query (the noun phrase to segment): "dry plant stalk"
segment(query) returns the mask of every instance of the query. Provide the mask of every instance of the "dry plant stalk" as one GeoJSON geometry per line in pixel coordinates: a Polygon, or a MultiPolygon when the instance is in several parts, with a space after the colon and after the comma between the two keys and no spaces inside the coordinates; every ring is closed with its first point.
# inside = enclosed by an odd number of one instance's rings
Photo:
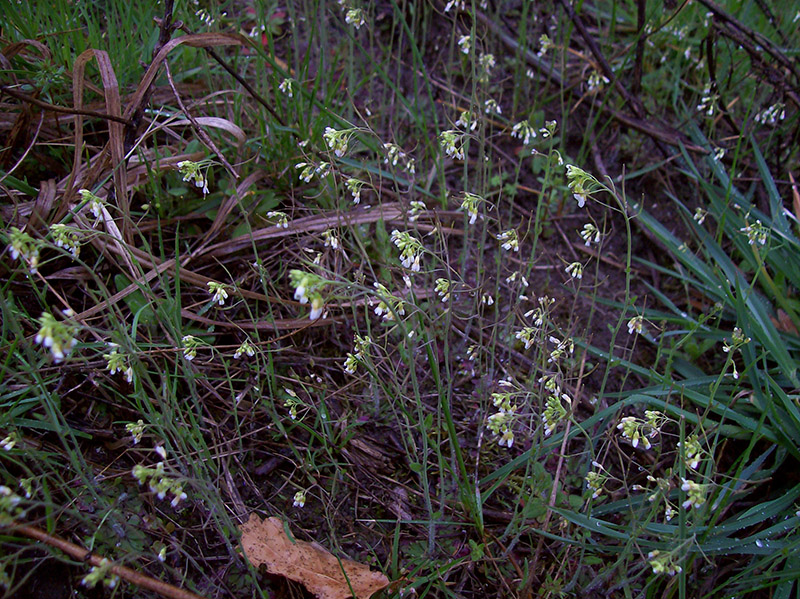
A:
{"type": "MultiPolygon", "coordinates": [[[[79,546],[57,536],[49,534],[37,527],[21,524],[10,527],[9,532],[16,533],[37,540],[60,550],[78,560],[82,560],[91,566],[100,567],[104,558],[92,553],[79,546]]],[[[121,579],[137,586],[157,593],[169,599],[203,599],[203,597],[140,573],[124,566],[111,565],[108,571],[121,579]]]]}

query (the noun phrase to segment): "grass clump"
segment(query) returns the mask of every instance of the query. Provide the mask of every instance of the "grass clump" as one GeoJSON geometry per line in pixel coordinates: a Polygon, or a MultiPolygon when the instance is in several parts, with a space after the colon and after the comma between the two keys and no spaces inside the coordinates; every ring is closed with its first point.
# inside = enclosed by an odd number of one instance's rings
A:
{"type": "Polygon", "coordinates": [[[798,450],[798,258],[797,123],[794,15],[788,9],[695,3],[672,8],[596,3],[328,3],[304,2],[112,8],[105,21],[93,3],[64,3],[56,13],[13,5],[0,20],[4,52],[0,227],[5,253],[0,272],[0,461],[0,583],[9,597],[37,594],[37,579],[56,576],[68,592],[136,596],[249,596],[298,591],[298,585],[264,576],[241,557],[238,526],[251,513],[281,517],[297,535],[384,572],[392,582],[383,595],[462,596],[790,597],[797,592],[798,450]],[[119,30],[141,36],[134,54],[120,44],[119,30]]]}

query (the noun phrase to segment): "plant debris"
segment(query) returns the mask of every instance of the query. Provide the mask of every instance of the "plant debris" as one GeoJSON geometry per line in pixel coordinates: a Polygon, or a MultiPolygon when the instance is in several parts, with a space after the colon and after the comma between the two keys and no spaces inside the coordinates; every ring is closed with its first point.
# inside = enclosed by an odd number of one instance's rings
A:
{"type": "Polygon", "coordinates": [[[351,560],[336,557],[319,544],[290,539],[284,530],[283,524],[279,518],[273,517],[262,519],[254,514],[240,526],[242,547],[247,558],[254,566],[265,565],[270,573],[284,576],[303,585],[320,599],[347,599],[354,596],[358,599],[366,599],[389,584],[389,580],[383,573],[371,570],[368,566],[351,560]]]}

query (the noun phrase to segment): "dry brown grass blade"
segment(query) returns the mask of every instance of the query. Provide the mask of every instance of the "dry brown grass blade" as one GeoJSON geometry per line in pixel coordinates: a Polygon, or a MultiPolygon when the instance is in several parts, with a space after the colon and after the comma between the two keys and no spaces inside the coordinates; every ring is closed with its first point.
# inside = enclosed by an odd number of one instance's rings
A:
{"type": "Polygon", "coordinates": [[[800,192],[798,192],[798,187],[790,170],[788,173],[792,188],[793,207],[796,218],[800,221],[800,192]]]}
{"type": "Polygon", "coordinates": [[[248,331],[298,331],[310,328],[325,327],[341,321],[333,318],[320,318],[315,320],[311,320],[307,318],[291,319],[274,319],[254,322],[250,321],[223,321],[207,318],[194,313],[189,310],[181,309],[181,315],[185,318],[200,323],[207,326],[248,331]]]}
{"type": "MultiPolygon", "coordinates": [[[[49,61],[51,60],[52,56],[50,51],[45,44],[33,39],[25,39],[12,43],[4,47],[2,51],[3,56],[8,60],[21,53],[28,48],[32,47],[39,51],[40,56],[42,60],[49,61]]],[[[13,71],[10,76],[14,76],[13,71]]]]}
{"type": "Polygon", "coordinates": [[[124,118],[129,119],[141,102],[155,78],[162,63],[173,49],[181,45],[187,45],[191,47],[204,48],[235,45],[248,46],[251,42],[243,36],[236,34],[214,33],[203,33],[187,35],[171,40],[161,48],[146,71],[135,92],[131,98],[124,113],[124,118]]]}
{"type": "Polygon", "coordinates": [[[218,117],[194,117],[194,123],[188,119],[184,119],[175,121],[172,126],[176,127],[191,124],[195,124],[199,126],[211,127],[223,130],[231,134],[239,145],[244,144],[247,138],[243,130],[234,123],[226,119],[218,117]]]}
{"type": "MultiPolygon", "coordinates": [[[[121,103],[118,84],[110,58],[105,51],[90,49],[79,55],[75,62],[73,77],[73,100],[75,109],[81,109],[83,104],[84,84],[86,64],[93,58],[97,61],[102,81],[107,112],[114,116],[121,116],[121,103]]],[[[122,216],[121,238],[128,242],[132,241],[132,234],[129,227],[130,215],[126,183],[127,179],[123,148],[124,128],[122,124],[116,121],[108,121],[109,143],[112,163],[116,204],[122,216]]],[[[77,176],[82,162],[83,140],[83,115],[75,114],[75,151],[72,170],[64,201],[68,203],[77,190],[73,187],[78,183],[77,176]]],[[[93,182],[86,181],[86,186],[90,186],[93,182]]]]}
{"type": "Polygon", "coordinates": [[[265,176],[265,172],[260,170],[251,174],[242,181],[236,188],[236,193],[223,200],[210,229],[204,236],[202,246],[208,243],[217,233],[221,229],[232,210],[241,200],[247,193],[251,187],[265,176]]]}
{"type": "Polygon", "coordinates": [[[149,271],[126,287],[110,297],[106,300],[97,303],[90,308],[78,314],[74,317],[77,322],[83,322],[109,309],[118,302],[148,283],[162,273],[174,267],[174,260],[168,260],[149,271]]]}
{"type": "Polygon", "coordinates": [[[57,189],[55,180],[49,179],[41,182],[38,195],[35,201],[30,220],[34,225],[40,223],[46,227],[47,225],[47,219],[51,211],[56,198],[57,189]]]}
{"type": "MultiPolygon", "coordinates": [[[[145,97],[160,68],[170,51],[179,46],[203,47],[233,45],[246,45],[250,42],[244,37],[236,34],[208,33],[183,36],[170,41],[161,48],[146,71],[135,92],[127,103],[124,114],[120,115],[120,106],[119,93],[115,77],[106,53],[87,49],[76,61],[76,67],[73,77],[74,86],[73,93],[76,110],[81,110],[83,90],[86,86],[84,81],[85,65],[93,56],[97,59],[104,85],[104,93],[109,114],[114,117],[121,117],[119,121],[109,122],[110,139],[108,145],[93,158],[91,167],[85,177],[81,178],[81,152],[83,141],[82,114],[75,114],[75,156],[72,170],[65,187],[65,203],[70,201],[77,190],[78,182],[84,187],[91,188],[106,169],[109,149],[114,170],[115,189],[118,196],[117,202],[125,218],[129,222],[129,209],[125,184],[126,179],[124,159],[124,130],[122,123],[128,122],[145,97]]],[[[123,233],[128,230],[123,224],[123,233]]],[[[123,235],[124,240],[129,241],[128,237],[123,235]]]]}
{"type": "Polygon", "coordinates": [[[341,213],[339,212],[322,214],[296,219],[290,222],[288,228],[272,226],[256,230],[249,234],[240,236],[214,245],[207,248],[205,254],[209,256],[226,255],[250,247],[254,243],[301,233],[326,230],[335,227],[345,227],[375,222],[381,219],[388,222],[402,219],[405,211],[400,203],[388,203],[367,211],[341,213]]]}
{"type": "MultiPolygon", "coordinates": [[[[320,319],[313,321],[306,319],[277,319],[257,322],[245,321],[222,321],[209,319],[198,315],[186,309],[181,309],[182,317],[204,324],[241,330],[291,331],[314,327],[327,326],[337,321],[330,319],[320,319]]],[[[155,259],[150,260],[148,255],[142,252],[138,257],[142,263],[149,264],[153,268],[126,287],[107,299],[78,314],[74,317],[77,322],[84,322],[110,309],[117,303],[132,293],[139,290],[160,275],[174,271],[176,262],[174,258],[160,263],[155,259]]],[[[181,280],[195,285],[204,288],[211,279],[181,268],[179,272],[181,280]]],[[[277,301],[260,294],[246,290],[238,290],[237,293],[242,297],[264,301],[277,301]]],[[[112,246],[107,247],[113,251],[120,251],[112,246]]]]}
{"type": "MultiPolygon", "coordinates": [[[[35,145],[41,131],[44,120],[44,112],[40,112],[39,119],[36,129],[27,145],[25,152],[19,158],[14,165],[7,169],[5,174],[0,179],[0,183],[19,168],[27,158],[30,152],[35,145]]],[[[6,137],[6,147],[0,150],[0,164],[5,164],[5,152],[8,151],[9,158],[15,144],[12,140],[16,137],[13,131],[6,137]]],[[[29,109],[27,108],[20,113],[19,117],[15,123],[14,128],[26,120],[22,115],[29,114],[29,109]]],[[[27,129],[27,123],[25,125],[27,129]]]]}

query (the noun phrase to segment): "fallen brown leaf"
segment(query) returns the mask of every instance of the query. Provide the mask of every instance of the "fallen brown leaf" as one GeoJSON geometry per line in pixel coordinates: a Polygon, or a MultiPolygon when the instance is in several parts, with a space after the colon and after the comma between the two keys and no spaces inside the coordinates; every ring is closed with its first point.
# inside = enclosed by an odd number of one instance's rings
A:
{"type": "Polygon", "coordinates": [[[788,314],[784,310],[780,309],[777,312],[777,318],[769,317],[773,324],[779,331],[791,333],[798,336],[798,331],[788,314]]]}
{"type": "Polygon", "coordinates": [[[262,520],[252,513],[248,520],[239,527],[242,534],[242,546],[247,559],[255,566],[265,565],[270,573],[281,575],[302,584],[320,599],[348,599],[354,596],[358,599],[366,599],[389,584],[388,578],[380,572],[370,570],[368,566],[350,560],[337,558],[320,545],[297,540],[293,542],[287,537],[280,518],[272,517],[262,520]]]}

